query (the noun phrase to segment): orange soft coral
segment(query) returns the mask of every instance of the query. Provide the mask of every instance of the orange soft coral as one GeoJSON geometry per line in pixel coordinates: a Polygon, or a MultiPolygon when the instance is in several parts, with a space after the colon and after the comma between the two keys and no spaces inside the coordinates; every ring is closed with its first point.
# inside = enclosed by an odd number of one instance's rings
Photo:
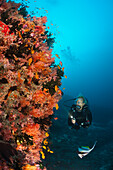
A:
{"type": "Polygon", "coordinates": [[[25,155],[25,159],[21,160],[24,165],[23,169],[28,168],[35,168],[35,164],[40,161],[41,145],[43,141],[47,137],[45,133],[48,130],[51,123],[49,118],[53,113],[53,107],[57,107],[56,106],[62,95],[60,89],[62,73],[60,68],[55,65],[55,59],[52,55],[52,47],[47,45],[47,41],[48,37],[45,24],[47,20],[47,16],[41,17],[32,17],[28,16],[27,15],[25,19],[18,10],[18,7],[21,5],[10,1],[8,3],[4,0],[1,6],[0,11],[0,72],[0,112],[0,118],[2,121],[2,125],[0,125],[1,134],[4,140],[10,141],[16,145],[16,149],[21,151],[25,155]],[[40,123],[47,119],[50,121],[49,124],[40,123]],[[3,11],[7,13],[7,15],[3,15],[3,11]],[[29,165],[32,164],[34,164],[34,166],[29,165]],[[57,85],[57,91],[55,87],[56,87],[57,85]]]}
{"type": "Polygon", "coordinates": [[[34,123],[35,124],[28,124],[26,127],[22,128],[22,132],[27,134],[31,136],[36,136],[36,134],[37,134],[39,129],[39,125],[34,123]]]}

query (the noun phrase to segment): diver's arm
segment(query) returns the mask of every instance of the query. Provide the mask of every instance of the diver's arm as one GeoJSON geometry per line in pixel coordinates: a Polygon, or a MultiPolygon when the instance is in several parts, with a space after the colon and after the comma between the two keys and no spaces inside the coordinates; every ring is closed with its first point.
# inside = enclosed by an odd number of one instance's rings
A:
{"type": "Polygon", "coordinates": [[[76,129],[76,130],[80,128],[80,126],[77,122],[75,117],[75,113],[73,113],[72,109],[69,113],[68,118],[68,125],[71,126],[71,127],[76,129]]]}
{"type": "Polygon", "coordinates": [[[89,109],[88,111],[87,109],[86,114],[86,118],[84,122],[80,124],[84,127],[89,127],[91,125],[92,119],[92,115],[89,109]]]}
{"type": "Polygon", "coordinates": [[[71,110],[68,115],[68,125],[71,126],[76,124],[76,119],[74,114],[72,110],[71,110]]]}
{"type": "Polygon", "coordinates": [[[70,115],[71,121],[74,125],[76,122],[76,117],[75,119],[76,111],[76,105],[74,103],[71,108],[71,110],[72,114],[70,115]]]}
{"type": "Polygon", "coordinates": [[[68,115],[68,125],[70,126],[74,124],[75,124],[76,120],[74,117],[73,112],[72,110],[71,110],[68,115]]]}
{"type": "Polygon", "coordinates": [[[86,121],[90,123],[88,124],[91,125],[92,119],[92,114],[90,110],[88,110],[86,114],[86,121]]]}

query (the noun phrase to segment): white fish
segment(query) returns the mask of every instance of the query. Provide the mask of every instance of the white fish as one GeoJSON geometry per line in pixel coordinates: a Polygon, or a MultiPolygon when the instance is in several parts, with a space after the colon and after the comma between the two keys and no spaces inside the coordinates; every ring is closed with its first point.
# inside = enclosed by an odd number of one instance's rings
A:
{"type": "Polygon", "coordinates": [[[79,147],[77,152],[79,157],[82,158],[91,152],[94,148],[97,142],[96,140],[92,148],[89,148],[89,146],[85,146],[79,147]]]}

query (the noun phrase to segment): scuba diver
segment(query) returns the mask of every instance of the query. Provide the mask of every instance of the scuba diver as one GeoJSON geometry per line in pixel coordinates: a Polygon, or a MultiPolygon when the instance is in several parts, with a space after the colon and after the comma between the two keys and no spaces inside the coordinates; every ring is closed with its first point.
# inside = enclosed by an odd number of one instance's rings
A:
{"type": "MultiPolygon", "coordinates": [[[[90,109],[89,111],[88,101],[84,96],[80,95],[78,97],[73,99],[67,100],[65,102],[72,100],[76,101],[74,102],[76,103],[72,105],[68,115],[68,125],[77,130],[81,128],[79,127],[87,128],[91,125],[92,119],[92,115],[90,109]]],[[[71,106],[68,106],[64,104],[65,106],[69,107],[71,106]]]]}

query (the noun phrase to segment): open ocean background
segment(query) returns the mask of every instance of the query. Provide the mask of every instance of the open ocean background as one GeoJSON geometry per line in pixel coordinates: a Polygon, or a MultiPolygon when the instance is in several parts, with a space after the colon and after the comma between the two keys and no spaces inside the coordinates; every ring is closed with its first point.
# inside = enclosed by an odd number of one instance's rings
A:
{"type": "Polygon", "coordinates": [[[61,89],[65,88],[63,97],[59,104],[59,110],[55,112],[55,117],[58,117],[58,121],[53,119],[53,124],[50,130],[50,148],[54,151],[53,155],[48,153],[44,162],[48,170],[113,170],[113,1],[111,0],[40,0],[34,1],[28,0],[29,6],[29,11],[36,11],[36,7],[41,8],[37,14],[37,16],[46,15],[48,19],[47,25],[50,27],[50,31],[52,32],[56,39],[56,43],[54,45],[53,55],[55,54],[59,54],[60,59],[56,59],[57,64],[61,60],[63,63],[63,67],[65,67],[65,74],[67,75],[67,79],[63,78],[62,83],[61,89]],[[88,99],[89,103],[93,116],[93,121],[91,126],[87,129],[81,129],[77,131],[68,127],[68,113],[69,109],[63,106],[63,101],[69,99],[76,97],[80,92],[88,99]],[[92,147],[97,139],[97,143],[95,149],[89,154],[81,159],[77,155],[76,151],[78,146],[85,145],[92,147]]]}

